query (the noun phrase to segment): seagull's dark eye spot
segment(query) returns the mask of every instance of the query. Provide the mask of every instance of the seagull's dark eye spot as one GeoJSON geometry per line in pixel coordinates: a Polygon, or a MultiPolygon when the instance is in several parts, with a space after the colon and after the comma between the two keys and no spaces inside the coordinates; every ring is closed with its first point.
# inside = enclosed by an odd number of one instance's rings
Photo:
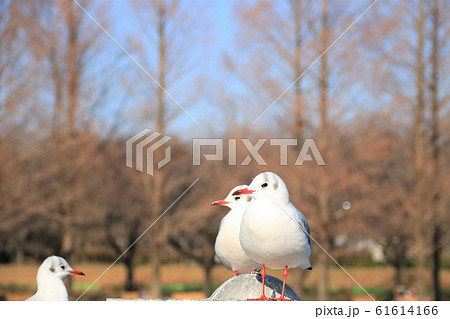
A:
{"type": "Polygon", "coordinates": [[[66,268],[64,267],[66,266],[62,265],[59,267],[64,270],[66,268]]]}
{"type": "Polygon", "coordinates": [[[235,202],[236,201],[240,199],[240,196],[236,196],[235,198],[235,202]]]}
{"type": "Polygon", "coordinates": [[[55,268],[52,266],[52,268],[51,266],[49,270],[52,272],[55,272],[55,268]]]}
{"type": "Polygon", "coordinates": [[[266,188],[268,185],[268,183],[264,183],[260,186],[263,188],[266,188]]]}

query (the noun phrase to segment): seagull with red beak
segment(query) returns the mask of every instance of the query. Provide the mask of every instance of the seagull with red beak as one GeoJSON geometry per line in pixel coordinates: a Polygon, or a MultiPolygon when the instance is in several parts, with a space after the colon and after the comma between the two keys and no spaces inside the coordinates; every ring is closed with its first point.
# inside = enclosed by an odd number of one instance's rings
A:
{"type": "Polygon", "coordinates": [[[288,268],[312,269],[309,260],[311,254],[310,235],[309,225],[304,215],[290,202],[287,188],[283,180],[273,172],[265,172],[256,176],[248,188],[243,188],[234,192],[233,195],[238,196],[250,195],[255,198],[246,211],[242,219],[240,233],[240,242],[244,251],[249,257],[262,264],[261,272],[263,285],[262,294],[258,300],[270,300],[264,295],[265,277],[265,266],[274,269],[284,269],[283,278],[283,286],[281,296],[275,300],[291,300],[284,297],[284,292],[288,268]]]}
{"type": "Polygon", "coordinates": [[[215,249],[216,255],[220,262],[227,268],[233,272],[233,276],[237,276],[237,274],[248,273],[254,271],[258,271],[261,269],[261,265],[246,255],[241,246],[239,239],[242,218],[254,197],[247,195],[233,195],[233,193],[241,189],[247,188],[247,185],[241,185],[234,188],[224,200],[219,200],[212,203],[212,205],[216,205],[225,206],[231,209],[225,217],[221,221],[215,245],[215,249]]]}
{"type": "Polygon", "coordinates": [[[38,270],[37,279],[37,284],[38,288],[36,294],[26,300],[29,301],[68,301],[68,293],[62,279],[69,275],[79,275],[84,276],[85,274],[80,271],[72,269],[64,258],[56,256],[51,256],[46,258],[38,270]]]}

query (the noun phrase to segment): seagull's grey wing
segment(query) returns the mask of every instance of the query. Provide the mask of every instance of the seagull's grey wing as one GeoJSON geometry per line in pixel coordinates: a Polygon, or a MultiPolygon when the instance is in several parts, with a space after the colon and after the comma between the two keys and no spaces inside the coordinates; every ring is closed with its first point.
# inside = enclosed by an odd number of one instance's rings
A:
{"type": "Polygon", "coordinates": [[[297,221],[302,229],[304,231],[307,233],[307,237],[309,245],[311,246],[310,231],[310,227],[305,217],[301,212],[297,210],[298,214],[297,215],[297,221]]]}
{"type": "Polygon", "coordinates": [[[308,242],[311,247],[310,227],[309,224],[306,219],[307,218],[304,218],[305,224],[305,228],[308,235],[308,242]]]}

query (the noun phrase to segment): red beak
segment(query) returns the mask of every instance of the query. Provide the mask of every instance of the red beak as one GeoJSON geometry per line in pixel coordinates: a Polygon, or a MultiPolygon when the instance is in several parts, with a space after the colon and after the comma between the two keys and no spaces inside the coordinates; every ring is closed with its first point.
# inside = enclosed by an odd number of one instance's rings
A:
{"type": "Polygon", "coordinates": [[[230,202],[228,202],[224,200],[216,200],[218,201],[214,201],[211,205],[225,205],[229,203],[230,202]]]}
{"type": "Polygon", "coordinates": [[[77,270],[72,270],[68,272],[73,275],[79,275],[84,276],[86,275],[82,272],[77,270]]]}
{"type": "Polygon", "coordinates": [[[232,195],[237,195],[250,194],[254,193],[254,190],[249,190],[248,188],[245,188],[238,190],[233,193],[232,195]]]}

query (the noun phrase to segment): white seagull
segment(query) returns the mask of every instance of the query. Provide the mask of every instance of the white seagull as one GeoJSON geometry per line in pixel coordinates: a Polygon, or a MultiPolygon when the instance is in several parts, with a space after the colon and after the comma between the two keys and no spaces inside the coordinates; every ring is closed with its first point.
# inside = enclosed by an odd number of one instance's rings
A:
{"type": "Polygon", "coordinates": [[[233,195],[234,192],[241,189],[246,189],[248,185],[241,185],[232,189],[228,196],[223,200],[219,200],[212,203],[212,205],[217,205],[226,206],[231,209],[225,217],[221,221],[218,234],[216,239],[215,248],[216,255],[220,262],[227,268],[233,272],[233,278],[238,274],[261,270],[261,264],[255,261],[246,255],[240,244],[239,237],[242,219],[246,210],[253,199],[253,197],[248,195],[233,195]]]}
{"type": "Polygon", "coordinates": [[[261,272],[263,285],[262,296],[257,300],[268,300],[264,293],[265,275],[265,266],[274,269],[284,269],[282,295],[275,300],[290,300],[283,297],[288,268],[312,269],[309,259],[311,254],[310,237],[310,228],[305,216],[290,203],[287,187],[279,176],[271,172],[265,172],[256,176],[248,188],[235,191],[233,195],[251,194],[255,199],[246,211],[242,220],[240,232],[240,242],[243,249],[249,257],[262,264],[261,272]]]}
{"type": "Polygon", "coordinates": [[[37,292],[31,297],[26,300],[29,301],[68,301],[68,293],[62,279],[69,275],[86,275],[82,272],[77,270],[73,270],[69,265],[66,260],[61,257],[55,256],[51,256],[46,258],[38,270],[37,279],[37,292]]]}

